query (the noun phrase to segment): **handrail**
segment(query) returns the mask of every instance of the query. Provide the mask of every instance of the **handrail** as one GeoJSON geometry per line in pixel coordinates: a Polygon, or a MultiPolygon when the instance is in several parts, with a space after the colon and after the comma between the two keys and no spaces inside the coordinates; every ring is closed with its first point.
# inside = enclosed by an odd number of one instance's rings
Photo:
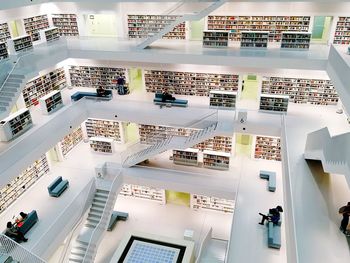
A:
{"type": "MultiPolygon", "coordinates": [[[[216,115],[216,122],[218,122],[218,110],[214,110],[216,111],[208,114],[207,112],[204,116],[199,119],[200,120],[195,120],[191,122],[186,124],[185,127],[186,128],[191,128],[191,127],[196,125],[197,124],[210,117],[216,115]]],[[[195,127],[194,129],[196,129],[195,127]]]]}
{"type": "Polygon", "coordinates": [[[53,222],[41,236],[42,237],[38,239],[36,243],[32,246],[32,250],[34,251],[36,247],[45,235],[50,232],[52,227],[56,225],[58,221],[62,220],[61,216],[69,210],[67,209],[70,209],[72,204],[80,197],[82,192],[86,189],[89,184],[90,184],[89,191],[90,191],[94,184],[93,185],[93,181],[90,181],[83,189],[82,191],[75,195],[71,202],[69,202],[69,203],[61,213],[57,216],[53,222]]]}
{"type": "MultiPolygon", "coordinates": [[[[76,230],[77,230],[84,218],[83,216],[86,212],[83,210],[82,212],[79,220],[74,227],[71,232],[70,236],[65,245],[62,251],[60,258],[58,262],[63,263],[67,255],[68,248],[70,247],[70,244],[72,240],[74,234],[76,230]]],[[[94,184],[91,184],[90,189],[89,187],[89,192],[90,192],[94,184]]]]}
{"type": "Polygon", "coordinates": [[[1,248],[5,248],[6,255],[13,257],[14,261],[33,263],[46,263],[45,261],[38,256],[33,253],[25,248],[21,245],[14,241],[12,239],[1,233],[0,234],[0,238],[1,248]],[[18,249],[15,248],[20,248],[18,249]]]}
{"type": "MultiPolygon", "coordinates": [[[[102,226],[102,222],[108,219],[106,212],[107,205],[109,201],[111,194],[115,194],[114,189],[113,189],[115,185],[117,179],[119,179],[121,172],[120,168],[119,171],[119,172],[115,177],[112,182],[109,193],[108,194],[101,218],[100,218],[99,222],[95,228],[94,229],[90,237],[87,248],[86,248],[84,257],[82,262],[85,262],[87,254],[90,249],[92,244],[92,240],[95,236],[96,231],[103,227],[102,226]]],[[[103,228],[101,233],[103,233],[104,229],[103,228]]]]}

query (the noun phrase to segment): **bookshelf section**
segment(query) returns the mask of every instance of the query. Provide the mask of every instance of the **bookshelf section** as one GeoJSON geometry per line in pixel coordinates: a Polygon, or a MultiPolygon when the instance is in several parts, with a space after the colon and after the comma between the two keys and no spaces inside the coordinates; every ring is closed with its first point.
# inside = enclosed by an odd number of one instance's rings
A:
{"type": "Polygon", "coordinates": [[[61,140],[59,144],[60,144],[62,152],[62,155],[65,157],[77,144],[83,140],[83,135],[81,127],[79,127],[71,132],[71,133],[67,135],[61,140]]]}
{"type": "Polygon", "coordinates": [[[102,137],[92,137],[89,139],[90,147],[94,152],[112,154],[114,151],[114,144],[113,146],[114,141],[113,139],[102,137]]]}
{"type": "Polygon", "coordinates": [[[333,44],[349,45],[350,43],[350,17],[342,17],[338,17],[338,18],[336,26],[335,33],[333,41],[333,44]]]}
{"type": "Polygon", "coordinates": [[[254,158],[259,159],[272,160],[277,161],[281,161],[281,145],[280,138],[278,137],[258,136],[256,136],[254,158]]]}
{"type": "Polygon", "coordinates": [[[265,111],[281,113],[286,113],[288,109],[288,105],[289,97],[284,95],[261,95],[259,109],[265,111]]]}
{"type": "Polygon", "coordinates": [[[53,91],[43,97],[39,99],[39,103],[41,111],[43,114],[48,115],[63,107],[64,106],[61,92],[58,90],[54,90],[56,91],[53,91]]]}
{"type": "Polygon", "coordinates": [[[225,109],[235,109],[236,105],[237,92],[231,91],[233,92],[227,91],[225,91],[211,90],[209,94],[210,102],[210,107],[212,108],[225,109]]]}
{"type": "Polygon", "coordinates": [[[232,137],[222,136],[216,136],[214,137],[209,139],[194,146],[192,147],[198,149],[201,151],[208,150],[213,151],[230,153],[232,150],[232,137]]]}
{"type": "Polygon", "coordinates": [[[0,43],[0,60],[7,59],[9,57],[7,49],[7,47],[6,43],[0,43]]]}
{"type": "Polygon", "coordinates": [[[124,184],[119,194],[122,195],[137,198],[149,200],[164,204],[166,203],[165,190],[163,189],[153,188],[144,186],[128,184],[124,184]]]}
{"type": "Polygon", "coordinates": [[[227,170],[229,169],[230,157],[230,153],[214,151],[204,150],[203,153],[203,167],[206,168],[214,169],[219,170],[227,170]]]}
{"type": "Polygon", "coordinates": [[[294,49],[292,50],[298,49],[303,50],[307,50],[310,48],[311,34],[312,33],[302,32],[283,32],[282,34],[281,49],[294,49]]]}
{"type": "Polygon", "coordinates": [[[316,105],[335,105],[338,103],[339,97],[333,85],[330,80],[312,79],[286,78],[280,77],[264,77],[262,83],[262,94],[287,95],[289,96],[289,102],[298,103],[308,103],[316,105]]]}
{"type": "Polygon", "coordinates": [[[43,29],[45,29],[49,27],[49,23],[47,15],[38,15],[40,16],[36,16],[23,19],[24,23],[25,30],[27,34],[31,36],[33,42],[36,41],[40,40],[40,36],[39,31],[43,29]]]}
{"type": "Polygon", "coordinates": [[[203,31],[203,47],[214,47],[212,48],[226,47],[228,46],[229,36],[229,32],[227,31],[203,31]]]}
{"type": "Polygon", "coordinates": [[[25,132],[33,126],[33,124],[30,112],[27,108],[24,108],[12,114],[6,118],[0,121],[0,140],[3,141],[9,141],[14,138],[19,136],[25,132]]]}
{"type": "Polygon", "coordinates": [[[233,213],[235,204],[234,200],[230,200],[214,197],[210,197],[202,195],[195,194],[191,194],[191,208],[201,210],[201,209],[206,210],[217,211],[222,212],[233,213]]]}
{"type": "Polygon", "coordinates": [[[9,39],[11,39],[11,35],[9,29],[8,23],[0,23],[0,43],[4,43],[9,39]]]}
{"type": "Polygon", "coordinates": [[[198,166],[198,157],[199,149],[195,149],[189,148],[185,150],[173,150],[173,163],[176,164],[192,166],[198,166]]]}
{"type": "Polygon", "coordinates": [[[267,48],[267,46],[269,38],[269,32],[259,31],[242,31],[241,34],[241,48],[267,48]]]}
{"type": "Polygon", "coordinates": [[[35,106],[39,104],[39,99],[44,96],[55,90],[61,89],[66,86],[66,79],[63,67],[54,70],[44,75],[38,77],[28,82],[27,83],[23,90],[23,96],[26,107],[35,106]]]}
{"type": "Polygon", "coordinates": [[[51,42],[59,39],[60,38],[59,29],[56,27],[52,27],[40,31],[40,37],[42,41],[51,42]]]}
{"type": "Polygon", "coordinates": [[[147,70],[145,73],[145,81],[146,91],[155,93],[158,92],[162,92],[166,87],[170,93],[178,95],[186,95],[205,96],[209,96],[209,92],[213,90],[238,91],[239,75],[227,74],[201,73],[182,72],[166,71],[147,70]]]}
{"type": "Polygon", "coordinates": [[[97,88],[102,85],[108,89],[114,89],[117,85],[115,81],[120,75],[125,78],[126,68],[117,68],[101,67],[79,66],[69,66],[69,72],[72,86],[81,87],[86,87],[97,88]]]}
{"type": "Polygon", "coordinates": [[[14,55],[18,53],[24,52],[32,49],[33,47],[33,45],[31,37],[28,35],[24,35],[11,39],[7,40],[7,44],[9,51],[9,53],[14,55]]]}
{"type": "Polygon", "coordinates": [[[87,135],[89,138],[94,137],[101,137],[110,138],[118,142],[122,142],[121,129],[122,128],[120,123],[116,121],[103,119],[96,119],[90,118],[85,122],[86,132],[87,130],[87,135]]]}
{"type": "Polygon", "coordinates": [[[77,21],[77,15],[75,14],[52,14],[52,17],[53,25],[59,29],[59,32],[61,36],[79,36],[79,31],[77,21]]]}
{"type": "MultiPolygon", "coordinates": [[[[128,15],[128,34],[129,38],[147,38],[157,33],[181,16],[173,15],[128,15]]],[[[176,26],[175,26],[173,30],[163,36],[163,39],[185,39],[186,35],[185,26],[185,22],[183,22],[176,26]]]]}
{"type": "Polygon", "coordinates": [[[12,181],[8,183],[5,187],[0,190],[0,213],[4,211],[8,207],[19,197],[36,182],[44,175],[50,171],[47,159],[45,155],[43,155],[26,169],[12,181]]]}
{"type": "Polygon", "coordinates": [[[288,31],[289,32],[308,32],[310,25],[310,16],[208,16],[207,24],[208,26],[207,30],[223,30],[230,31],[229,39],[233,41],[241,41],[242,37],[241,32],[244,31],[269,31],[269,41],[281,42],[282,36],[282,32],[288,31]]]}

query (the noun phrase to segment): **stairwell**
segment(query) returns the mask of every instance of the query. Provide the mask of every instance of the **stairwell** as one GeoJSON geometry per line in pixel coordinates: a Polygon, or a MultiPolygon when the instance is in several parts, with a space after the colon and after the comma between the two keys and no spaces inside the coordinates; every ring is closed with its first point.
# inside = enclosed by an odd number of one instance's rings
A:
{"type": "Polygon", "coordinates": [[[345,177],[350,188],[350,133],[346,133],[334,136],[331,136],[327,127],[321,129],[314,132],[308,134],[304,154],[304,158],[308,160],[317,160],[321,161],[324,171],[328,173],[343,174],[345,177]]]}
{"type": "Polygon", "coordinates": [[[20,92],[21,92],[22,88],[26,83],[26,78],[24,75],[16,74],[9,74],[0,90],[0,116],[11,111],[11,108],[15,103],[20,92]]]}
{"type": "Polygon", "coordinates": [[[123,162],[123,167],[129,167],[141,162],[155,155],[166,151],[172,149],[185,149],[193,146],[197,144],[213,137],[217,134],[218,126],[217,121],[216,123],[211,124],[203,129],[193,132],[189,137],[175,135],[167,137],[167,138],[147,148],[129,155],[126,158],[123,162]]]}
{"type": "Polygon", "coordinates": [[[198,263],[224,263],[225,261],[226,254],[228,242],[229,241],[212,238],[211,238],[208,242],[207,246],[201,257],[201,259],[198,263]]]}
{"type": "Polygon", "coordinates": [[[137,50],[141,50],[147,47],[153,43],[157,40],[162,38],[165,34],[169,33],[172,30],[178,25],[186,21],[197,21],[208,15],[215,10],[221,6],[227,1],[225,0],[218,0],[216,1],[215,1],[210,5],[199,12],[196,12],[192,14],[185,14],[179,17],[167,25],[163,28],[157,33],[152,35],[149,35],[149,38],[145,39],[143,42],[139,43],[136,47],[137,50]]]}

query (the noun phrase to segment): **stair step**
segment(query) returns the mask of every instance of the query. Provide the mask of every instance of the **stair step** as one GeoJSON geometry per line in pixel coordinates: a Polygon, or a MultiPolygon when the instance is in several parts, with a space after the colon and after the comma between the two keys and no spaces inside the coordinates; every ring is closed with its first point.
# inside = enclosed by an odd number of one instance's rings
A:
{"type": "Polygon", "coordinates": [[[22,83],[23,81],[24,80],[17,78],[13,78],[11,75],[6,81],[6,83],[10,83],[8,82],[13,83],[22,83]]]}
{"type": "Polygon", "coordinates": [[[4,86],[4,87],[8,86],[9,87],[14,87],[18,88],[21,87],[22,83],[16,83],[10,82],[6,82],[4,86]]]}
{"type": "Polygon", "coordinates": [[[74,247],[71,251],[71,255],[81,256],[83,258],[85,256],[85,252],[83,251],[78,251],[74,250],[74,247]]]}
{"type": "Polygon", "coordinates": [[[98,203],[92,203],[92,206],[90,207],[100,209],[103,211],[103,210],[105,206],[104,204],[98,203]]]}
{"type": "Polygon", "coordinates": [[[0,96],[2,97],[3,96],[8,97],[12,97],[16,94],[12,92],[8,92],[0,91],[0,96]]]}
{"type": "Polygon", "coordinates": [[[97,224],[87,223],[86,222],[85,226],[90,228],[94,228],[92,229],[96,228],[97,224]]]}
{"type": "Polygon", "coordinates": [[[92,202],[94,204],[101,204],[105,205],[107,201],[106,199],[101,200],[99,199],[94,198],[92,202]]]}
{"type": "Polygon", "coordinates": [[[7,107],[5,106],[9,106],[9,103],[7,102],[1,102],[0,100],[0,106],[7,107]]]}
{"type": "Polygon", "coordinates": [[[7,92],[17,92],[17,89],[12,87],[8,87],[7,85],[3,87],[2,90],[2,91],[7,92]]]}
{"type": "Polygon", "coordinates": [[[24,75],[16,74],[11,74],[11,78],[24,79],[25,79],[25,76],[24,75]]]}
{"type": "Polygon", "coordinates": [[[102,216],[102,212],[100,213],[93,212],[89,212],[88,215],[88,217],[101,218],[102,216]]]}
{"type": "Polygon", "coordinates": [[[110,191],[101,189],[96,189],[96,193],[107,194],[108,195],[110,191]]]}
{"type": "Polygon", "coordinates": [[[90,223],[97,223],[95,224],[99,223],[100,220],[98,219],[91,218],[87,218],[87,222],[90,223]]]}
{"type": "Polygon", "coordinates": [[[75,242],[82,245],[87,247],[89,244],[89,243],[84,241],[78,240],[75,241],[75,242]]]}
{"type": "Polygon", "coordinates": [[[70,255],[69,257],[69,261],[72,262],[76,262],[83,263],[83,257],[75,255],[70,255]]]}
{"type": "Polygon", "coordinates": [[[95,195],[95,197],[99,197],[106,198],[108,197],[108,193],[110,192],[106,193],[96,192],[95,195]]]}

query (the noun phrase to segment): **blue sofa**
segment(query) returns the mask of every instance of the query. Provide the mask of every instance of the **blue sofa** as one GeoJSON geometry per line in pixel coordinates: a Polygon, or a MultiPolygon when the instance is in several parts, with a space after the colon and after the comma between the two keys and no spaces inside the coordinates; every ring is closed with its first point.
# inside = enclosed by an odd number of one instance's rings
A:
{"type": "Polygon", "coordinates": [[[47,188],[50,196],[54,197],[58,197],[66,190],[69,185],[69,184],[68,180],[63,180],[61,176],[60,176],[56,178],[47,188]]]}
{"type": "Polygon", "coordinates": [[[34,210],[30,212],[24,220],[22,226],[18,228],[18,231],[22,233],[24,236],[27,233],[38,220],[38,218],[36,210],[34,210]]]}
{"type": "Polygon", "coordinates": [[[260,173],[260,178],[269,180],[268,181],[268,190],[272,192],[275,192],[276,188],[276,173],[271,171],[265,171],[261,170],[260,173]]]}
{"type": "Polygon", "coordinates": [[[126,221],[128,217],[128,213],[116,211],[113,211],[111,216],[107,230],[108,231],[112,231],[115,225],[119,220],[126,221]]]}
{"type": "Polygon", "coordinates": [[[171,106],[186,107],[188,106],[188,100],[174,99],[176,100],[166,100],[164,103],[162,100],[162,93],[155,93],[155,97],[153,101],[155,105],[165,105],[170,104],[171,106]]]}
{"type": "Polygon", "coordinates": [[[98,97],[97,92],[87,92],[79,91],[70,96],[72,101],[77,101],[84,97],[88,97],[101,98],[111,99],[113,95],[112,90],[105,90],[106,95],[102,97],[99,96],[98,97]]]}
{"type": "Polygon", "coordinates": [[[278,250],[281,246],[281,223],[280,221],[277,225],[271,222],[269,222],[267,226],[268,228],[268,247],[273,248],[277,248],[278,250]]]}

